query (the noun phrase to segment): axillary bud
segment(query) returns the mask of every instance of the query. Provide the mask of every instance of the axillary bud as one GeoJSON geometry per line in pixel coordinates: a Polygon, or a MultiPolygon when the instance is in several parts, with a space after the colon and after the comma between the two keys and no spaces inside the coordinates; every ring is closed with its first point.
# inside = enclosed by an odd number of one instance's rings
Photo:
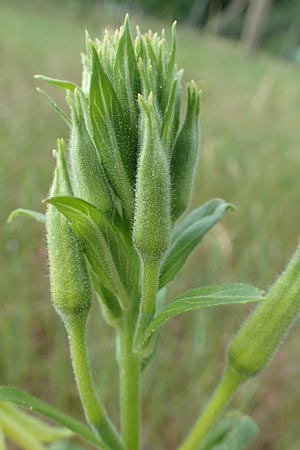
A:
{"type": "MultiPolygon", "coordinates": [[[[50,279],[52,299],[55,309],[64,321],[72,319],[74,315],[86,317],[91,307],[92,297],[92,289],[89,275],[84,255],[81,249],[79,242],[70,227],[66,218],[52,205],[48,205],[47,209],[46,218],[47,235],[50,272],[50,279]]],[[[50,196],[61,195],[72,195],[72,191],[64,155],[64,145],[62,140],[58,140],[58,150],[56,154],[57,163],[53,181],[50,191],[50,196]]]]}
{"type": "Polygon", "coordinates": [[[140,94],[139,101],[141,109],[141,154],[139,160],[138,167],[133,237],[134,243],[142,258],[159,260],[167,249],[169,243],[171,228],[171,216],[170,212],[171,206],[169,169],[166,156],[161,142],[156,121],[156,115],[154,110],[153,97],[152,93],[150,93],[147,103],[140,94]]]}
{"type": "Polygon", "coordinates": [[[233,339],[228,350],[228,365],[246,378],[253,377],[263,370],[271,360],[273,355],[276,351],[286,335],[289,329],[299,314],[300,308],[300,251],[299,246],[286,268],[266,295],[266,299],[258,305],[254,311],[233,339]]]}

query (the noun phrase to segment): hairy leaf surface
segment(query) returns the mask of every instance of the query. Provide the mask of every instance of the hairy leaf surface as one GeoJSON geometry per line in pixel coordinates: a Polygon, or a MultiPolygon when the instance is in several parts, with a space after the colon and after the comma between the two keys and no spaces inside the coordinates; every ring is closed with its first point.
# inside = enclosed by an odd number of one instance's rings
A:
{"type": "Polygon", "coordinates": [[[161,309],[149,325],[146,330],[143,336],[143,341],[139,344],[142,346],[161,325],[171,318],[183,313],[194,310],[204,308],[236,304],[241,304],[262,301],[263,299],[263,292],[257,288],[253,286],[245,284],[224,284],[222,285],[206,286],[191,290],[177,297],[168,305],[161,309]]]}
{"type": "Polygon", "coordinates": [[[207,232],[220,220],[227,209],[231,209],[235,208],[231,204],[219,199],[213,199],[204,205],[194,210],[176,226],[173,233],[171,245],[167,253],[161,269],[160,282],[160,288],[161,288],[171,281],[182,267],[193,249],[200,243],[207,232]]]}

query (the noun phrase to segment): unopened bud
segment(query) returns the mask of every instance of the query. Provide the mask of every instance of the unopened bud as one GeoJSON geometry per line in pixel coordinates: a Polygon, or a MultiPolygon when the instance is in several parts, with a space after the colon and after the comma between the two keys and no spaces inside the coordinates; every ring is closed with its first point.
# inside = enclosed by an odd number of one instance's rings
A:
{"type": "Polygon", "coordinates": [[[284,271],[272,287],[266,296],[265,300],[259,304],[237,334],[233,339],[229,347],[228,354],[228,364],[234,371],[239,373],[246,378],[255,376],[266,367],[271,360],[273,355],[286,335],[289,329],[299,314],[300,308],[300,249],[298,248],[284,271]]]}
{"type": "Polygon", "coordinates": [[[71,177],[75,196],[79,197],[95,206],[107,216],[111,216],[114,208],[111,194],[96,148],[88,130],[86,119],[88,116],[88,103],[83,93],[76,89],[73,97],[68,96],[68,100],[72,113],[72,131],[70,145],[69,156],[71,172],[71,177]]]}
{"type": "Polygon", "coordinates": [[[171,227],[170,206],[171,202],[170,195],[170,183],[169,170],[167,160],[160,138],[158,128],[156,122],[152,94],[146,103],[142,96],[139,96],[142,117],[141,126],[141,153],[138,166],[135,213],[133,233],[134,244],[143,258],[158,260],[162,257],[168,246],[170,237],[171,227]]]}
{"type": "Polygon", "coordinates": [[[185,118],[176,140],[171,160],[172,197],[172,220],[174,222],[185,212],[189,205],[193,184],[200,144],[200,125],[199,121],[200,115],[200,94],[196,86],[192,81],[187,87],[187,104],[185,118]]]}
{"type": "MultiPolygon", "coordinates": [[[[74,233],[69,226],[67,219],[52,205],[48,205],[46,217],[47,235],[49,260],[50,264],[50,276],[52,299],[55,309],[65,322],[75,315],[82,316],[86,316],[91,307],[92,297],[92,289],[84,255],[82,251],[79,243],[74,233]]],[[[52,186],[50,192],[50,196],[61,195],[72,195],[71,186],[67,171],[64,155],[63,140],[58,141],[57,163],[52,186]]]]}

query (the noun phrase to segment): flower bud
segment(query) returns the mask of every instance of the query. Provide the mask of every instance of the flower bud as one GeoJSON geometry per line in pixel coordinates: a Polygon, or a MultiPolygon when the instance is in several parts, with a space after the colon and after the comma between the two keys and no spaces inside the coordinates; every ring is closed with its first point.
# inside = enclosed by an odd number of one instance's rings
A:
{"type": "Polygon", "coordinates": [[[153,106],[153,97],[151,93],[147,102],[139,95],[142,119],[141,124],[141,151],[138,168],[136,194],[135,215],[133,231],[133,239],[136,247],[143,259],[149,259],[160,260],[167,248],[169,243],[171,228],[171,222],[170,207],[171,203],[170,194],[170,183],[169,170],[167,160],[160,138],[153,106]]]}
{"type": "Polygon", "coordinates": [[[273,355],[286,335],[289,329],[299,314],[300,308],[300,249],[298,248],[284,271],[269,291],[264,301],[259,304],[233,339],[228,350],[228,364],[233,370],[246,378],[255,376],[266,367],[271,360],[273,355]]]}
{"type": "Polygon", "coordinates": [[[200,113],[200,93],[193,81],[187,87],[187,104],[184,122],[178,134],[172,154],[171,163],[172,197],[172,219],[174,223],[186,210],[189,204],[193,185],[194,174],[196,169],[200,143],[200,125],[199,121],[200,113]]]}
{"type": "MultiPolygon", "coordinates": [[[[64,321],[68,321],[69,317],[76,315],[86,317],[90,309],[92,300],[92,289],[84,255],[82,251],[79,243],[74,233],[69,226],[65,217],[52,205],[48,205],[46,218],[48,249],[50,268],[50,276],[52,299],[55,309],[64,321]]],[[[50,192],[50,196],[61,195],[72,195],[71,186],[67,171],[64,155],[63,140],[58,140],[57,164],[52,185],[50,192]]]]}
{"type": "Polygon", "coordinates": [[[114,191],[121,201],[127,216],[130,220],[133,216],[134,210],[134,201],[133,186],[135,178],[135,174],[132,170],[129,156],[130,152],[128,146],[130,139],[128,136],[128,127],[125,127],[125,119],[120,102],[117,96],[114,88],[108,76],[101,65],[96,48],[91,43],[93,59],[91,82],[90,95],[90,110],[94,141],[107,177],[114,191]]]}
{"type": "Polygon", "coordinates": [[[82,92],[76,88],[73,99],[69,94],[68,100],[72,113],[72,129],[69,153],[69,157],[72,183],[75,196],[79,197],[95,206],[107,216],[111,216],[114,209],[111,193],[94,143],[89,133],[86,118],[88,118],[88,105],[87,100],[82,92]]]}

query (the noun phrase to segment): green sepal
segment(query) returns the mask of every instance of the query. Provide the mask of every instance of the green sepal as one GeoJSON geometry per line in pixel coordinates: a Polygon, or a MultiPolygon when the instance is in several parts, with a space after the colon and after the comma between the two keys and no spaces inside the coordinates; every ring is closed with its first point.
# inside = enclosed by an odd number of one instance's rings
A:
{"type": "Polygon", "coordinates": [[[52,86],[66,91],[67,90],[74,91],[78,86],[75,84],[69,81],[63,80],[61,80],[38,74],[39,75],[35,75],[34,78],[37,79],[41,80],[52,86]]]}
{"type": "Polygon", "coordinates": [[[139,112],[137,100],[137,96],[140,91],[140,79],[137,65],[137,61],[131,35],[130,31],[128,14],[127,13],[125,20],[117,46],[116,51],[114,67],[114,80],[118,97],[125,111],[125,115],[129,120],[130,133],[132,137],[133,150],[129,148],[128,157],[132,159],[132,168],[134,172],[136,171],[137,155],[138,125],[138,118],[139,112]]]}
{"type": "Polygon", "coordinates": [[[75,196],[79,197],[92,204],[98,209],[102,211],[107,217],[111,217],[115,208],[113,202],[111,189],[110,189],[95,145],[90,135],[89,130],[91,126],[88,122],[89,118],[88,101],[82,91],[75,89],[74,96],[68,95],[67,99],[71,109],[72,115],[72,130],[69,151],[69,157],[72,183],[75,196]]]}
{"type": "Polygon", "coordinates": [[[115,295],[106,289],[101,283],[98,276],[92,273],[93,280],[93,284],[98,297],[99,303],[104,320],[110,325],[115,328],[118,326],[120,318],[122,317],[122,310],[119,302],[115,295]]]}
{"type": "Polygon", "coordinates": [[[181,268],[192,251],[202,240],[206,234],[222,217],[225,211],[229,209],[234,209],[233,205],[220,199],[213,199],[190,213],[175,227],[172,234],[170,246],[166,254],[162,265],[160,277],[160,289],[172,280],[181,268]]]}
{"type": "Polygon", "coordinates": [[[208,434],[204,439],[198,450],[245,450],[253,439],[255,438],[259,430],[253,419],[248,416],[235,412],[229,412],[208,434]]]}
{"type": "Polygon", "coordinates": [[[90,90],[90,110],[93,129],[93,138],[100,156],[100,159],[108,179],[114,191],[121,201],[124,209],[129,220],[132,220],[134,211],[134,198],[133,187],[135,180],[135,173],[132,172],[131,158],[127,156],[128,145],[131,141],[128,135],[128,127],[126,127],[121,105],[116,95],[113,85],[101,65],[97,51],[93,44],[91,44],[92,48],[93,62],[90,90]]]}
{"type": "Polygon", "coordinates": [[[172,154],[174,146],[180,123],[181,96],[181,86],[183,73],[183,69],[177,73],[177,74],[173,81],[172,87],[170,95],[166,109],[162,126],[161,137],[169,159],[171,159],[172,154]]]}
{"type": "Polygon", "coordinates": [[[70,226],[81,243],[85,254],[90,264],[95,275],[97,275],[101,284],[109,291],[118,298],[122,307],[126,309],[129,307],[129,297],[133,291],[136,274],[131,270],[130,255],[116,227],[107,220],[103,213],[90,204],[81,199],[70,197],[57,196],[47,199],[48,203],[54,205],[70,222],[70,226]]]}
{"type": "Polygon", "coordinates": [[[0,401],[10,402],[29,409],[31,411],[37,412],[50,419],[51,419],[60,425],[70,430],[87,442],[93,445],[98,449],[102,442],[82,423],[60,411],[54,407],[31,395],[26,392],[14,387],[6,386],[0,386],[0,401]]]}
{"type": "Polygon", "coordinates": [[[20,208],[13,210],[9,215],[8,220],[7,218],[7,223],[10,223],[19,217],[24,217],[36,220],[37,221],[44,224],[46,223],[46,218],[45,214],[32,210],[20,208]]]}
{"type": "Polygon", "coordinates": [[[189,206],[193,184],[194,177],[196,169],[200,146],[200,92],[198,91],[195,83],[191,82],[187,87],[187,103],[185,117],[176,139],[172,153],[171,164],[172,194],[172,219],[174,223],[179,219],[189,206]]]}
{"type": "Polygon", "coordinates": [[[177,45],[176,26],[177,22],[175,21],[172,26],[172,43],[171,50],[166,68],[166,71],[164,85],[162,103],[162,109],[163,111],[168,102],[173,80],[175,70],[176,70],[175,60],[176,56],[177,45]]]}
{"type": "Polygon", "coordinates": [[[48,102],[52,108],[56,111],[68,126],[69,127],[71,127],[71,121],[69,117],[57,103],[43,90],[39,88],[36,88],[37,92],[41,94],[48,102]]]}
{"type": "Polygon", "coordinates": [[[263,300],[263,292],[257,288],[253,286],[245,284],[222,284],[224,285],[207,286],[194,289],[178,296],[169,304],[161,309],[147,327],[141,339],[137,344],[137,349],[143,347],[147,342],[155,331],[163,324],[171,318],[189,311],[205,308],[209,308],[219,306],[260,302],[263,300]]]}

